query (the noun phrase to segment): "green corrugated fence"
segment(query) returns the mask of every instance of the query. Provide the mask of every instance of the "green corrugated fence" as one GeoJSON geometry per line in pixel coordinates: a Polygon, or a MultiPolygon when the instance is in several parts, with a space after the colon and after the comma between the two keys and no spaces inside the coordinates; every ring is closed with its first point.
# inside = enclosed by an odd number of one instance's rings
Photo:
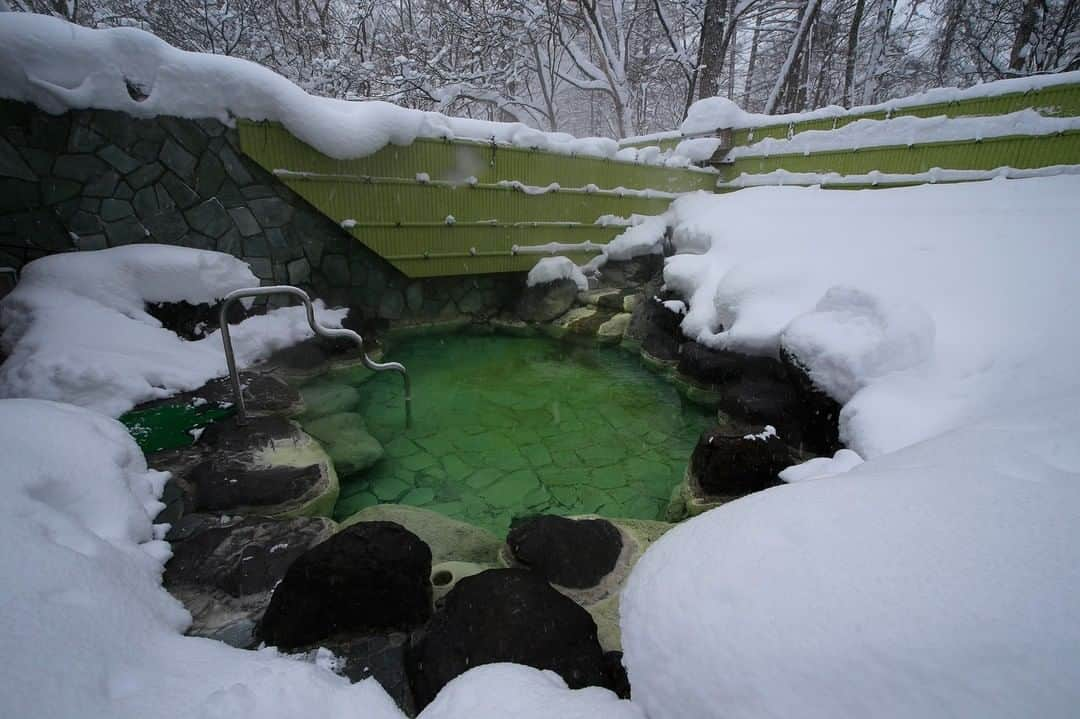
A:
{"type": "Polygon", "coordinates": [[[390,145],[366,157],[340,161],[318,152],[275,123],[238,122],[242,150],[328,217],[344,225],[353,236],[411,277],[424,277],[529,270],[540,256],[513,252],[515,246],[549,244],[606,243],[625,228],[594,223],[603,215],[659,214],[665,210],[674,193],[715,189],[718,174],[712,170],[669,168],[461,140],[418,139],[408,146],[390,145]]]}
{"type": "MultiPolygon", "coordinates": [[[[918,117],[946,116],[951,117],[1000,115],[1030,108],[1037,109],[1043,116],[1066,117],[1080,116],[1080,84],[1061,84],[1028,91],[939,103],[928,104],[846,115],[842,117],[813,119],[796,122],[779,123],[751,128],[743,127],[732,128],[732,146],[744,146],[766,138],[787,139],[801,132],[838,129],[856,121],[865,119],[880,120],[907,116],[918,117]]],[[[654,142],[645,141],[620,143],[622,147],[641,147],[657,145],[664,150],[672,149],[686,137],[678,137],[654,142]]],[[[704,133],[687,137],[708,137],[713,133],[704,133]]]]}

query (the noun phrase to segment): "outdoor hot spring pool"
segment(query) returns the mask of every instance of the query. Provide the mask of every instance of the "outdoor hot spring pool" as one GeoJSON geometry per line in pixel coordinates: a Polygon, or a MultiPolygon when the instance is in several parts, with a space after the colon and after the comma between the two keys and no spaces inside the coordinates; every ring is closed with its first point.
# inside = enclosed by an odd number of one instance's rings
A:
{"type": "Polygon", "coordinates": [[[387,372],[376,375],[362,368],[339,371],[302,387],[309,410],[305,425],[316,428],[326,441],[327,426],[346,432],[362,427],[382,444],[386,454],[370,468],[350,474],[339,470],[341,492],[334,515],[338,520],[378,503],[399,503],[423,507],[503,534],[513,517],[538,513],[585,514],[644,519],[661,519],[674,486],[680,481],[698,435],[713,421],[711,412],[685,401],[671,384],[642,367],[638,357],[614,348],[584,347],[548,339],[468,334],[413,338],[395,346],[388,358],[405,364],[413,381],[413,424],[405,429],[401,377],[387,372]]]}

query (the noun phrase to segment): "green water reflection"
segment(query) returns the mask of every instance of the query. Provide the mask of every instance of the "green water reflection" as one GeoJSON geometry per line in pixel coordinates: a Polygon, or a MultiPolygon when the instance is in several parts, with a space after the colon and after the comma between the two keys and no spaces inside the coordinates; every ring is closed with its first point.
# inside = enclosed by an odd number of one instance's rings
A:
{"type": "Polygon", "coordinates": [[[387,373],[375,376],[363,369],[340,372],[303,388],[306,401],[319,403],[315,413],[351,411],[361,415],[368,431],[384,445],[386,455],[370,469],[342,477],[342,491],[334,514],[339,520],[380,501],[422,506],[503,534],[515,515],[542,512],[564,514],[596,513],[610,517],[661,518],[673,487],[680,480],[698,435],[711,422],[711,412],[685,402],[669,383],[645,370],[636,357],[617,349],[585,347],[548,340],[497,336],[450,335],[413,339],[397,347],[388,358],[405,363],[413,379],[413,428],[404,429],[401,377],[387,373]]]}

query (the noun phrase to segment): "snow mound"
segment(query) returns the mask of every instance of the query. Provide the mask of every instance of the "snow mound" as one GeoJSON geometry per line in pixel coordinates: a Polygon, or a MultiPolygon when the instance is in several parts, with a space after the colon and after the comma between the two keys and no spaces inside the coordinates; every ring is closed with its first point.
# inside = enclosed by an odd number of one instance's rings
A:
{"type": "Polygon", "coordinates": [[[559,256],[542,258],[537,263],[528,273],[526,284],[530,287],[566,279],[572,280],[581,291],[588,290],[588,282],[581,269],[568,258],[559,256]]]}
{"type": "Polygon", "coordinates": [[[1015,408],[1008,419],[987,420],[866,463],[840,476],[787,485],[747,496],[676,527],[653,545],[636,565],[621,598],[622,640],[634,701],[653,719],[673,717],[797,717],[1073,716],[1080,697],[1080,487],[1080,393],[1074,389],[1062,397],[1015,408]]]}
{"type": "Polygon", "coordinates": [[[920,366],[928,361],[933,353],[935,330],[933,320],[921,307],[909,302],[888,303],[866,292],[848,287],[834,287],[829,289],[813,310],[794,319],[784,330],[780,339],[781,346],[790,351],[807,367],[814,383],[839,402],[847,402],[866,384],[882,376],[920,366]]]}
{"type": "Polygon", "coordinates": [[[499,663],[476,667],[454,679],[443,688],[436,699],[420,714],[420,719],[536,719],[646,719],[640,709],[603,688],[589,687],[577,690],[569,690],[564,680],[554,672],[513,664],[499,663]]]}
{"type": "MultiPolygon", "coordinates": [[[[228,373],[220,336],[216,331],[197,341],[185,341],[144,311],[145,302],[182,301],[211,304],[236,288],[258,286],[258,281],[243,262],[220,252],[147,244],[90,252],[58,254],[36,260],[25,267],[18,286],[0,302],[0,348],[10,356],[0,367],[0,397],[25,397],[65,401],[115,417],[142,402],[197,388],[209,380],[228,373]]],[[[288,307],[251,318],[230,329],[239,365],[247,366],[282,348],[312,336],[302,307],[288,307]]],[[[324,310],[319,302],[316,315],[323,324],[338,326],[348,310],[324,310]]]]}
{"type": "Polygon", "coordinates": [[[847,449],[840,449],[831,457],[817,457],[800,464],[787,468],[779,473],[779,478],[785,482],[795,482],[821,478],[844,473],[863,463],[862,458],[856,453],[847,449]]]}
{"type": "Polygon", "coordinates": [[[1080,351],[1080,330],[1071,313],[1080,300],[1080,287],[1070,269],[1080,265],[1080,249],[1073,230],[1080,221],[1080,176],[1062,176],[881,190],[843,191],[787,187],[751,188],[727,195],[691,194],[678,198],[652,232],[654,247],[665,242],[660,226],[669,225],[676,254],[665,261],[665,285],[688,300],[689,309],[681,327],[687,336],[711,347],[777,357],[782,346],[794,351],[814,379],[842,404],[841,439],[865,459],[889,452],[985,417],[1008,412],[1017,404],[1077,385],[1073,359],[1080,351]]]}
{"type": "Polygon", "coordinates": [[[5,669],[0,675],[0,716],[52,719],[80,716],[122,719],[201,717],[283,719],[302,715],[399,719],[403,717],[373,678],[354,685],[318,666],[283,657],[271,650],[248,653],[214,641],[182,636],[190,615],[161,586],[162,565],[171,553],[161,538],[165,527],[152,525],[167,474],[149,470],[137,446],[120,423],[79,407],[40,400],[0,400],[0,456],[4,456],[4,471],[0,475],[0,572],[5,578],[0,593],[5,618],[0,633],[5,669]]]}
{"type": "Polygon", "coordinates": [[[334,158],[344,159],[368,156],[388,144],[406,145],[418,138],[470,139],[561,153],[613,158],[619,150],[616,141],[604,138],[577,138],[565,133],[546,133],[520,123],[488,122],[402,108],[380,101],[355,102],[311,96],[282,76],[255,63],[237,58],[178,50],[153,35],[135,28],[86,29],[55,18],[28,13],[0,12],[0,97],[33,103],[47,112],[58,114],[71,109],[94,108],[121,111],[137,117],[168,115],[190,118],[213,118],[230,125],[238,118],[278,121],[303,142],[334,158]]]}

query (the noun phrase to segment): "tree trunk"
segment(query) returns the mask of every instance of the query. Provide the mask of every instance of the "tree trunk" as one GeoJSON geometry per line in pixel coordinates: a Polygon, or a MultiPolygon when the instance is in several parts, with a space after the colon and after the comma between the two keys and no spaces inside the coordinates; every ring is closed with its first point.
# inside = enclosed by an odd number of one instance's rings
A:
{"type": "Polygon", "coordinates": [[[851,101],[855,67],[860,26],[862,21],[865,7],[865,0],[857,0],[854,11],[848,35],[847,52],[845,62],[845,71],[842,103],[844,107],[851,107],[851,101]]]}
{"type": "Polygon", "coordinates": [[[1010,55],[1009,68],[1017,73],[1023,71],[1032,52],[1031,42],[1036,30],[1045,14],[1047,9],[1045,0],[1026,0],[1020,20],[1010,55]]]}
{"type": "Polygon", "coordinates": [[[759,10],[756,16],[747,69],[742,100],[742,105],[745,109],[749,109],[750,97],[757,58],[759,41],[763,15],[763,11],[759,10]]]}
{"type": "Polygon", "coordinates": [[[781,95],[791,79],[801,53],[820,6],[820,0],[806,0],[800,19],[799,25],[786,58],[771,92],[766,102],[764,110],[764,114],[774,114],[781,99],[781,95]]]}
{"type": "Polygon", "coordinates": [[[879,9],[873,44],[870,55],[870,62],[863,88],[862,104],[868,105],[873,103],[878,89],[878,79],[881,75],[888,37],[895,8],[896,0],[883,0],[879,9]]]}
{"type": "Polygon", "coordinates": [[[944,86],[947,82],[946,77],[957,33],[961,25],[966,0],[949,0],[945,9],[944,26],[935,67],[938,84],[944,86]]]}
{"type": "Polygon", "coordinates": [[[725,43],[728,6],[727,0],[706,0],[700,37],[698,66],[699,72],[697,84],[698,98],[712,97],[718,93],[720,77],[724,65],[726,50],[725,43]]]}
{"type": "Polygon", "coordinates": [[[735,80],[736,66],[737,44],[737,37],[734,26],[732,27],[731,36],[729,43],[729,50],[728,54],[729,58],[728,67],[728,84],[727,97],[733,101],[735,97],[735,80]]]}

